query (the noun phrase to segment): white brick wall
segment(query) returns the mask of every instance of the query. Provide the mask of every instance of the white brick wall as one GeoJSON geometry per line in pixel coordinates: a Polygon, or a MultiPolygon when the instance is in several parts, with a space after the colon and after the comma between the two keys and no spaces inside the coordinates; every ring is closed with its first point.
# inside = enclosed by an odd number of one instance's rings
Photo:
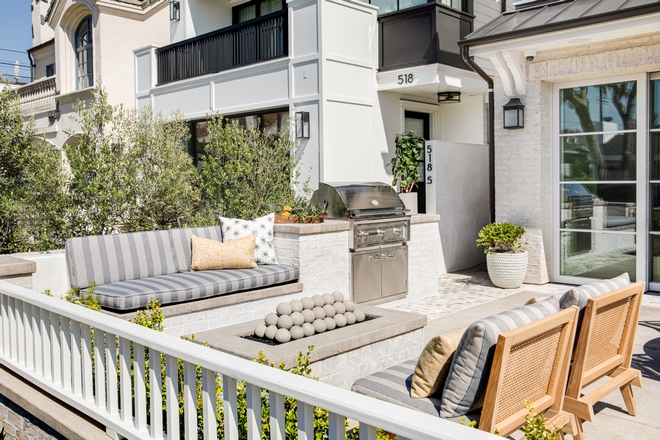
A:
{"type": "Polygon", "coordinates": [[[311,365],[314,376],[318,376],[320,381],[342,388],[349,389],[356,380],[414,358],[418,357],[424,347],[423,328],[383,341],[362,347],[358,349],[316,362],[311,365]]]}
{"type": "Polygon", "coordinates": [[[529,229],[535,229],[542,235],[542,241],[530,241],[530,257],[538,260],[529,262],[535,267],[536,273],[529,273],[525,282],[542,283],[547,278],[543,272],[543,267],[550,269],[552,242],[552,180],[552,117],[557,105],[552,100],[552,83],[604,77],[641,72],[651,72],[660,70],[660,34],[566,48],[538,53],[528,68],[527,95],[520,100],[525,104],[525,128],[521,130],[503,130],[501,107],[510,99],[505,96],[500,78],[495,75],[495,138],[496,221],[513,221],[529,229]]]}
{"type": "Polygon", "coordinates": [[[437,222],[411,225],[411,238],[408,243],[409,251],[409,269],[408,298],[416,298],[432,292],[437,292],[438,288],[438,280],[441,268],[442,252],[439,230],[437,222]]]}

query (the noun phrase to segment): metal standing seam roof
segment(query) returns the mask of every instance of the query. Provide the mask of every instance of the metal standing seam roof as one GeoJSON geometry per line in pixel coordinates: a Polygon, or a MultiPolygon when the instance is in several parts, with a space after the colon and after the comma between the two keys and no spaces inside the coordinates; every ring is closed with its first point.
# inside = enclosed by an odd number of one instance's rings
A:
{"type": "MultiPolygon", "coordinates": [[[[617,20],[656,12],[660,12],[660,0],[561,0],[555,2],[522,6],[518,9],[506,12],[467,36],[459,42],[460,46],[507,40],[532,35],[617,20]]],[[[657,28],[660,32],[660,21],[657,28]]]]}

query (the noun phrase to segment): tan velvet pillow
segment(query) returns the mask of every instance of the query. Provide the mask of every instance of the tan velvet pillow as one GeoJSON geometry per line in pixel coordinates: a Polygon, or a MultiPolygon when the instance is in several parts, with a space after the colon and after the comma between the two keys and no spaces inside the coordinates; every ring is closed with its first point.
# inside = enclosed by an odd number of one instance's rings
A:
{"type": "Polygon", "coordinates": [[[410,395],[414,398],[421,398],[430,396],[442,389],[451,365],[454,353],[467,326],[464,326],[434,337],[429,341],[423,350],[418,360],[412,379],[410,395]]]}
{"type": "Polygon", "coordinates": [[[193,271],[219,269],[257,268],[257,264],[253,262],[256,239],[256,232],[250,235],[223,243],[219,241],[197,237],[193,234],[191,239],[192,249],[192,262],[190,270],[193,271]]]}

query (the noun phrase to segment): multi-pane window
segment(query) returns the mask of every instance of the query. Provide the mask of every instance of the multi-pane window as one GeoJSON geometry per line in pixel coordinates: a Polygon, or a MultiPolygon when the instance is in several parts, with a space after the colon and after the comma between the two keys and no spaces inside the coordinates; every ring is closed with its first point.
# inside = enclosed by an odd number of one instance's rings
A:
{"type": "Polygon", "coordinates": [[[233,8],[233,16],[234,24],[240,23],[259,17],[280,11],[284,8],[284,4],[283,0],[253,0],[233,8]]]}
{"type": "Polygon", "coordinates": [[[75,32],[75,42],[77,69],[77,80],[76,89],[82,89],[93,86],[93,51],[92,22],[89,16],[82,20],[75,32]]]}
{"type": "MultiPolygon", "coordinates": [[[[429,0],[360,0],[378,7],[378,15],[381,15],[406,9],[425,4],[429,2],[429,0]]],[[[461,11],[466,12],[467,8],[466,0],[440,0],[442,5],[461,11]]]]}

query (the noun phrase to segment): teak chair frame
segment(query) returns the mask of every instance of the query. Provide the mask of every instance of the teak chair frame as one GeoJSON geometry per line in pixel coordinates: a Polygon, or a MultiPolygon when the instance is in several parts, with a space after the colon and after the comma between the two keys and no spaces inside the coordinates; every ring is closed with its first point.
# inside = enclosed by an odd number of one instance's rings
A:
{"type": "Polygon", "coordinates": [[[632,390],[632,386],[642,387],[641,372],[631,367],[632,354],[644,289],[644,282],[637,282],[625,287],[589,299],[585,309],[574,353],[565,400],[565,408],[578,418],[578,431],[582,431],[582,420],[593,421],[594,416],[593,405],[611,393],[618,387],[621,391],[628,413],[633,416],[637,414],[632,390]],[[611,379],[582,396],[582,389],[607,375],[611,379]]]}
{"type": "Polygon", "coordinates": [[[562,425],[566,432],[573,434],[573,428],[577,422],[574,415],[564,410],[563,405],[579,309],[574,306],[567,309],[499,335],[485,396],[478,429],[506,436],[515,431],[525,423],[528,412],[525,406],[525,401],[533,401],[533,410],[546,416],[548,427],[562,425]]]}

